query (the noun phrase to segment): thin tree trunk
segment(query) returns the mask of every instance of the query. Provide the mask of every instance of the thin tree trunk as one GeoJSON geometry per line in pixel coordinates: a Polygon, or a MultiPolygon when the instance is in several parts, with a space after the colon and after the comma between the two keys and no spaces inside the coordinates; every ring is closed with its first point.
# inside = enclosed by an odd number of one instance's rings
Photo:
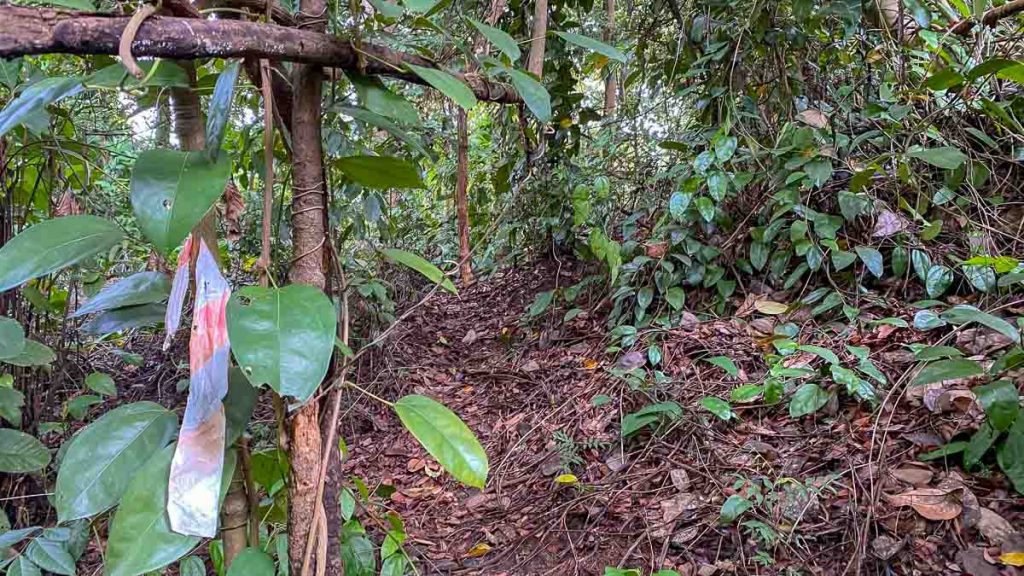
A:
{"type": "MultiPolygon", "coordinates": [[[[604,116],[606,119],[614,117],[616,108],[617,82],[615,71],[611,68],[606,66],[607,72],[605,83],[604,106],[604,116]]],[[[615,0],[606,0],[606,24],[604,32],[604,38],[605,42],[610,44],[614,42],[615,24],[615,0]]]]}
{"type": "Polygon", "coordinates": [[[228,492],[225,497],[221,517],[221,533],[223,544],[225,569],[229,567],[232,562],[247,546],[247,533],[249,514],[248,498],[245,490],[244,467],[240,464],[235,469],[228,492]]]}
{"type": "Polygon", "coordinates": [[[471,257],[467,191],[468,185],[468,141],[467,114],[465,110],[459,107],[457,118],[457,167],[456,200],[457,223],[459,242],[460,275],[463,286],[469,286],[473,281],[471,257]]]}
{"type": "MultiPolygon", "coordinates": [[[[292,116],[293,178],[292,216],[293,259],[289,275],[290,282],[311,285],[323,290],[326,284],[323,262],[326,233],[324,226],[324,190],[321,133],[321,108],[323,72],[319,65],[297,64],[293,70],[294,94],[292,116]]],[[[292,418],[290,424],[290,459],[292,480],[289,495],[289,550],[291,574],[298,576],[302,573],[304,555],[308,539],[317,537],[313,525],[317,509],[316,494],[321,458],[321,435],[318,404],[314,401],[303,406],[292,418]]],[[[322,0],[302,0],[298,20],[302,28],[322,32],[325,28],[326,3],[322,0]]]]}
{"type": "Polygon", "coordinates": [[[548,0],[536,0],[535,5],[531,37],[531,47],[528,60],[527,70],[541,79],[543,72],[543,66],[545,54],[548,14],[548,0]]]}

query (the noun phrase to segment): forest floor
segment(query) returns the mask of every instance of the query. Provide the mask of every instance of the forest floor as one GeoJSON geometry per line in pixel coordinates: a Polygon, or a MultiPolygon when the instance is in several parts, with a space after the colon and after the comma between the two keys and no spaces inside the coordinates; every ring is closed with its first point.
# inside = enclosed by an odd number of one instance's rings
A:
{"type": "MultiPolygon", "coordinates": [[[[888,380],[879,410],[845,396],[816,415],[793,420],[782,406],[746,405],[734,408],[739,418],[725,423],[699,407],[700,398],[710,395],[728,399],[730,390],[745,382],[760,382],[766,371],[764,355],[773,320],[740,308],[741,316],[693,323],[661,335],[662,367],[672,382],[633,392],[623,379],[607,372],[622,355],[605,355],[607,328],[601,314],[583,315],[565,325],[558,309],[526,326],[523,313],[537,293],[578,281],[578,271],[547,261],[502,272],[454,295],[435,295],[403,322],[374,365],[362,370],[363,385],[391,399],[410,393],[426,394],[450,406],[477,433],[490,458],[491,471],[486,490],[467,489],[445,476],[395,419],[373,402],[356,402],[343,430],[351,453],[344,473],[395,487],[387,505],[403,517],[410,540],[407,548],[424,574],[601,575],[607,567],[639,568],[645,575],[666,567],[686,576],[720,574],[1004,574],[989,562],[1002,552],[1024,550],[1017,529],[1024,525],[1024,501],[1001,480],[963,473],[955,459],[919,463],[917,456],[945,444],[954,434],[980,422],[982,412],[963,381],[918,389],[905,386],[914,358],[903,344],[939,337],[886,323],[840,337],[838,326],[816,326],[805,316],[799,341],[827,347],[843,355],[844,344],[865,345],[888,380]],[[647,431],[623,440],[619,432],[622,415],[663,400],[675,400],[684,410],[684,416],[653,434],[647,431]],[[723,526],[718,519],[724,501],[739,490],[751,496],[752,507],[737,521],[723,526]],[[738,379],[700,358],[727,355],[739,368],[738,379]],[[572,473],[577,484],[558,483],[556,477],[572,473]]],[[[983,355],[994,344],[989,333],[968,331],[956,342],[983,355]]],[[[910,319],[915,311],[882,301],[872,313],[910,319]]],[[[799,353],[789,366],[814,364],[814,356],[799,353]]]]}
{"type": "MultiPolygon", "coordinates": [[[[565,324],[557,308],[526,324],[523,313],[539,292],[577,283],[582,272],[571,264],[540,262],[501,271],[453,295],[438,292],[412,311],[381,348],[359,366],[359,385],[391,401],[412,392],[436,398],[461,416],[476,433],[490,456],[490,474],[485,491],[467,488],[445,475],[384,406],[352,391],[341,426],[350,456],[342,466],[346,481],[359,476],[369,485],[375,505],[359,507],[357,514],[378,543],[389,511],[401,515],[408,537],[406,548],[421,574],[546,575],[602,575],[606,567],[639,568],[645,575],[665,568],[687,576],[721,574],[1020,574],[993,562],[1001,553],[1023,551],[1024,501],[999,475],[966,474],[958,467],[959,457],[922,463],[918,456],[977,426],[983,415],[964,380],[918,389],[906,386],[913,359],[904,344],[937,340],[940,335],[882,323],[848,334],[839,324],[815,324],[807,315],[785,318],[801,325],[800,343],[824,346],[843,356],[845,343],[869,347],[872,359],[887,378],[878,409],[844,395],[813,416],[791,419],[783,406],[735,405],[736,419],[724,422],[700,407],[701,397],[725,397],[741,383],[763,381],[772,324],[783,319],[762,316],[742,304],[738,316],[691,323],[660,334],[661,366],[669,381],[634,389],[610,371],[625,353],[609,354],[606,319],[592,310],[565,324]],[[659,429],[650,428],[624,440],[619,435],[622,417],[651,403],[672,400],[682,406],[683,416],[659,429]],[[738,491],[750,497],[751,505],[736,522],[720,523],[722,503],[738,491]],[[703,359],[718,355],[730,357],[738,368],[737,378],[703,359]],[[556,482],[563,474],[574,474],[576,483],[556,482]]],[[[146,399],[181,409],[187,394],[174,386],[188,368],[160,352],[157,336],[140,334],[118,344],[137,358],[99,348],[84,357],[70,357],[36,406],[52,406],[79,392],[76,383],[93,368],[112,373],[119,386],[119,398],[106,400],[103,412],[120,403],[146,399]]],[[[1000,345],[986,332],[961,331],[956,344],[983,356],[1000,345]]],[[[911,318],[914,312],[891,300],[861,307],[877,317],[911,318]]],[[[22,524],[53,509],[26,501],[16,520],[22,524]]],[[[788,366],[820,364],[813,355],[796,354],[788,366]]],[[[20,485],[5,494],[44,492],[41,486],[20,485]]],[[[54,447],[74,430],[43,435],[54,447]]],[[[272,427],[272,416],[260,412],[255,426],[272,427]]]]}

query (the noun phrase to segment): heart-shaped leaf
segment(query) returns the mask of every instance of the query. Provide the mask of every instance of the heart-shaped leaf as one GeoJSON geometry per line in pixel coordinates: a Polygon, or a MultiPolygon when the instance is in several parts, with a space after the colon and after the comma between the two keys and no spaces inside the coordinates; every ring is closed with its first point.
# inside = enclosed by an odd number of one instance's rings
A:
{"type": "Polygon", "coordinates": [[[985,410],[989,422],[995,430],[1007,430],[1019,416],[1019,396],[1016,385],[1008,380],[1001,380],[986,385],[974,387],[972,390],[979,402],[985,410]]]}
{"type": "Polygon", "coordinates": [[[26,342],[24,330],[20,323],[13,319],[2,316],[0,316],[0,360],[15,357],[19,355],[24,351],[26,342]]]}
{"type": "Polygon", "coordinates": [[[85,383],[86,387],[102,395],[113,397],[117,395],[116,385],[111,376],[101,372],[93,372],[86,378],[85,383]]]}
{"type": "Polygon", "coordinates": [[[23,351],[17,356],[9,358],[0,359],[0,362],[22,367],[41,366],[51,364],[56,358],[55,352],[47,346],[32,340],[26,339],[23,351]]]}
{"type": "Polygon", "coordinates": [[[0,429],[0,472],[12,473],[21,472],[33,472],[45,468],[51,459],[49,451],[38,439],[17,430],[9,429],[0,429]]]}
{"type": "Polygon", "coordinates": [[[721,419],[727,421],[735,417],[735,415],[732,411],[729,402],[713,396],[707,396],[700,399],[700,404],[702,407],[721,419]]]}
{"type": "Polygon", "coordinates": [[[56,485],[55,503],[59,520],[65,522],[98,514],[117,504],[140,468],[171,440],[177,428],[177,418],[175,414],[152,402],[139,402],[119,407],[109,412],[77,434],[72,440],[61,462],[56,485]]]}
{"type": "Polygon", "coordinates": [[[486,482],[488,471],[488,460],[486,454],[473,433],[456,415],[443,405],[427,397],[418,395],[409,395],[402,398],[394,404],[395,411],[404,425],[445,470],[464,484],[482,489],[486,482]]]}
{"type": "Polygon", "coordinates": [[[226,576],[275,576],[276,572],[275,565],[272,557],[268,554],[257,548],[244,548],[235,558],[232,562],[226,576]]]}
{"type": "Polygon", "coordinates": [[[336,325],[336,313],[332,303],[323,292],[312,286],[296,284],[278,288],[248,287],[233,293],[227,307],[227,326],[233,354],[251,383],[256,386],[266,384],[279,393],[304,401],[314,393],[326,374],[334,348],[336,325]]]}
{"type": "Polygon", "coordinates": [[[139,226],[148,239],[163,252],[168,252],[179,246],[186,237],[222,194],[231,172],[231,164],[227,155],[219,155],[216,161],[212,161],[201,152],[156,149],[143,152],[138,158],[132,171],[130,187],[133,210],[139,226]]]}
{"type": "Polygon", "coordinates": [[[100,311],[129,306],[159,302],[166,300],[170,292],[170,281],[165,273],[152,271],[134,274],[105,287],[70,316],[73,318],[100,311]]]}
{"type": "Polygon", "coordinates": [[[109,248],[123,239],[123,232],[111,222],[95,216],[79,215],[51,219],[32,226],[8,241],[0,250],[0,293],[27,281],[62,269],[109,248]]]}
{"type": "Polygon", "coordinates": [[[816,412],[820,409],[825,406],[829,399],[829,394],[817,385],[812,383],[806,383],[796,390],[791,399],[789,407],[789,415],[793,418],[798,418],[816,412]]]}

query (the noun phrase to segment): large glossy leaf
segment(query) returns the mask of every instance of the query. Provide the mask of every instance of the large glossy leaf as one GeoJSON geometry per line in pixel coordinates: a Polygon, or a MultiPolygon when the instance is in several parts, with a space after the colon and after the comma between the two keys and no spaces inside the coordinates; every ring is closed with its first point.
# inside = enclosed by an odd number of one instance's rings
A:
{"type": "Polygon", "coordinates": [[[855,250],[867,269],[876,277],[881,278],[884,272],[883,263],[883,255],[876,249],[865,246],[857,246],[855,250]]]}
{"type": "Polygon", "coordinates": [[[506,55],[513,63],[519,60],[521,56],[521,52],[515,39],[507,33],[500,29],[483,23],[471,18],[466,19],[493,45],[506,55]]]}
{"type": "Polygon", "coordinates": [[[219,154],[225,131],[229,118],[235,91],[235,86],[240,70],[240,61],[235,60],[228,63],[218,76],[209,104],[206,129],[206,148],[207,154],[211,160],[215,160],[219,154]]]}
{"type": "Polygon", "coordinates": [[[51,219],[32,226],[8,241],[0,250],[0,292],[20,285],[28,280],[54,272],[81,261],[118,243],[123,237],[122,231],[112,223],[102,218],[86,215],[78,215],[51,219]]]}
{"type": "Polygon", "coordinates": [[[51,456],[48,450],[38,439],[17,430],[9,429],[0,429],[0,472],[14,473],[19,472],[33,472],[45,468],[50,460],[51,456]]]}
{"type": "Polygon", "coordinates": [[[232,562],[226,576],[275,576],[276,573],[273,558],[265,552],[257,548],[244,548],[232,562]]]}
{"type": "Polygon", "coordinates": [[[986,385],[974,387],[972,391],[986,412],[989,424],[996,430],[1002,431],[1008,429],[1014,422],[1020,412],[1018,391],[1016,385],[1008,380],[1001,380],[986,385]]]}
{"type": "Polygon", "coordinates": [[[441,270],[423,258],[410,252],[396,249],[383,249],[383,254],[390,260],[408,267],[418,272],[435,284],[440,283],[441,287],[454,294],[457,294],[457,290],[451,280],[447,278],[441,270]]]}
{"type": "Polygon", "coordinates": [[[554,33],[566,41],[576,45],[598,53],[611,59],[624,63],[627,59],[626,55],[617,49],[605,43],[590,37],[570,32],[558,31],[554,33]]]}
{"type": "Polygon", "coordinates": [[[953,281],[953,273],[951,269],[945,266],[937,265],[933,265],[928,269],[926,279],[926,290],[930,298],[936,298],[944,294],[953,281]]]}
{"type": "Polygon", "coordinates": [[[22,420],[22,409],[24,405],[24,394],[16,389],[4,386],[0,386],[0,416],[15,427],[20,427],[22,420]]]}
{"type": "Polygon", "coordinates": [[[266,384],[280,394],[304,400],[310,397],[322,381],[328,369],[335,342],[336,316],[334,306],[324,293],[315,287],[304,285],[290,285],[279,289],[271,288],[247,287],[233,294],[227,308],[227,326],[233,354],[251,383],[257,386],[266,384]]]}
{"type": "Polygon", "coordinates": [[[789,414],[791,418],[796,418],[815,413],[820,409],[825,406],[829,399],[829,394],[815,383],[806,383],[796,390],[791,399],[789,407],[789,414]]]}
{"type": "Polygon", "coordinates": [[[337,160],[337,166],[352,180],[366,187],[383,189],[394,188],[424,188],[417,165],[402,159],[388,156],[374,156],[360,155],[343,157],[337,160]]]}
{"type": "Polygon", "coordinates": [[[100,311],[129,306],[159,302],[166,300],[170,292],[170,281],[165,273],[153,271],[134,274],[105,287],[70,316],[76,317],[100,311]]]}
{"type": "Polygon", "coordinates": [[[231,172],[231,164],[227,155],[219,155],[216,161],[211,162],[203,153],[163,149],[154,149],[142,153],[136,161],[131,178],[131,200],[135,216],[140,228],[149,240],[165,253],[179,246],[189,233],[222,194],[231,172]]]}
{"type": "Polygon", "coordinates": [[[0,360],[18,356],[24,351],[26,342],[24,330],[20,323],[13,319],[2,316],[0,316],[0,360]]]}
{"type": "Polygon", "coordinates": [[[0,111],[0,136],[4,135],[15,127],[29,119],[37,113],[45,111],[45,107],[65,97],[77,94],[81,89],[81,77],[48,77],[26,88],[0,111]]]}
{"type": "Polygon", "coordinates": [[[424,81],[450,98],[467,111],[476,105],[477,100],[471,89],[459,79],[444,71],[436,69],[417,66],[409,64],[409,68],[424,81]]]}
{"type": "Polygon", "coordinates": [[[55,504],[60,521],[65,522],[98,514],[115,505],[120,499],[138,470],[158,451],[170,442],[177,428],[177,418],[175,414],[152,402],[139,402],[122,406],[109,412],[77,434],[71,441],[61,462],[56,485],[55,504]]]}
{"type": "Polygon", "coordinates": [[[342,106],[337,109],[343,114],[354,118],[367,124],[386,131],[403,142],[414,152],[423,156],[431,156],[430,152],[424,147],[423,143],[419,137],[406,131],[383,115],[361,108],[342,106]]]}
{"type": "MultiPolygon", "coordinates": [[[[166,511],[168,481],[175,445],[172,444],[152,456],[132,479],[113,517],[108,535],[106,560],[104,566],[104,576],[135,576],[163,568],[185,555],[201,541],[198,537],[180,535],[171,530],[166,511]]],[[[225,455],[223,481],[220,500],[222,501],[233,476],[235,465],[235,451],[228,451],[225,455]]]]}
{"type": "Polygon", "coordinates": [[[970,322],[976,322],[983,325],[1004,335],[1016,344],[1020,343],[1020,331],[1009,322],[1001,318],[982,311],[975,307],[970,305],[957,305],[941,314],[941,318],[953,324],[958,325],[964,324],[970,322]]]}
{"type": "Polygon", "coordinates": [[[64,543],[51,538],[39,537],[32,541],[26,549],[25,554],[32,562],[44,570],[56,574],[71,576],[75,574],[75,560],[67,549],[64,543]]]}
{"type": "Polygon", "coordinates": [[[24,349],[19,355],[10,358],[0,359],[0,362],[22,367],[41,366],[51,364],[56,358],[55,352],[47,346],[32,340],[26,339],[24,349]]]}
{"type": "Polygon", "coordinates": [[[85,79],[84,83],[87,88],[123,88],[127,89],[153,86],[166,88],[175,87],[186,88],[190,87],[188,75],[183,68],[173,61],[162,59],[156,59],[151,61],[141,61],[137,63],[145,74],[142,80],[136,78],[128,72],[124,65],[120,63],[116,63],[101,69],[85,79]]]}
{"type": "Polygon", "coordinates": [[[965,359],[950,359],[932,362],[926,365],[913,380],[913,386],[919,386],[949,380],[964,378],[981,374],[984,372],[980,364],[974,361],[965,359]]]}
{"type": "Polygon", "coordinates": [[[419,126],[421,122],[418,111],[409,101],[399,94],[392,91],[377,77],[362,76],[351,71],[347,71],[346,74],[355,86],[360,104],[369,111],[392,119],[400,123],[412,126],[419,126]]]}
{"type": "Polygon", "coordinates": [[[510,68],[507,72],[513,85],[533,114],[542,122],[548,122],[551,118],[551,109],[550,96],[544,86],[533,77],[526,73],[510,68]]]}
{"type": "Polygon", "coordinates": [[[20,554],[13,559],[11,564],[7,568],[6,576],[42,576],[41,569],[30,560],[25,554],[20,554]]]}
{"type": "Polygon", "coordinates": [[[957,148],[953,147],[943,147],[924,149],[918,147],[908,150],[907,155],[908,157],[920,159],[936,167],[947,169],[956,169],[963,165],[968,159],[966,155],[957,148]]]}
{"type": "Polygon", "coordinates": [[[97,335],[103,335],[135,328],[153,326],[165,320],[166,304],[142,304],[142,305],[119,308],[101,313],[83,325],[82,330],[87,333],[97,335]]]}
{"type": "Polygon", "coordinates": [[[486,454],[473,433],[456,415],[443,405],[427,397],[418,395],[409,395],[402,398],[394,404],[394,408],[403,424],[438,462],[447,471],[464,484],[482,489],[486,482],[488,471],[488,460],[486,454]]]}
{"type": "Polygon", "coordinates": [[[181,560],[178,565],[178,572],[180,576],[206,576],[207,572],[202,558],[195,556],[189,556],[182,559],[181,560]]]}

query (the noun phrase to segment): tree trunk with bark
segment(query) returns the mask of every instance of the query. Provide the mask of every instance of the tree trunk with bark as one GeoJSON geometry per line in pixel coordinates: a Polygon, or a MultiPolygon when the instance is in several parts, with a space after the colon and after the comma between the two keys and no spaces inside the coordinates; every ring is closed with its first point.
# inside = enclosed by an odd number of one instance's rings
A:
{"type": "Polygon", "coordinates": [[[533,21],[531,35],[531,47],[529,55],[527,70],[542,79],[543,67],[545,55],[548,14],[548,0],[536,0],[534,10],[533,21]]]}
{"type": "Polygon", "coordinates": [[[461,279],[463,286],[469,286],[473,281],[471,254],[467,191],[468,193],[468,140],[467,113],[460,106],[457,117],[457,171],[456,194],[455,194],[459,243],[459,265],[461,279]]]}
{"type": "MultiPolygon", "coordinates": [[[[606,65],[607,69],[607,75],[605,81],[604,106],[604,116],[607,120],[613,117],[616,109],[617,91],[617,81],[615,71],[606,65]]],[[[606,24],[604,32],[604,41],[609,44],[614,43],[615,23],[615,0],[606,0],[606,24]]]]}
{"type": "MultiPolygon", "coordinates": [[[[321,133],[322,68],[316,64],[297,64],[292,72],[294,89],[292,118],[293,180],[292,218],[293,259],[288,278],[291,282],[311,285],[323,290],[326,284],[324,269],[324,255],[326,232],[324,225],[324,192],[321,133]]],[[[317,401],[310,401],[293,416],[290,423],[290,460],[292,480],[289,495],[289,549],[290,573],[296,576],[302,575],[303,561],[308,539],[317,537],[314,522],[317,510],[316,494],[321,458],[321,434],[317,401]]],[[[318,32],[325,29],[326,3],[322,0],[302,0],[298,20],[301,27],[318,32]]]]}

